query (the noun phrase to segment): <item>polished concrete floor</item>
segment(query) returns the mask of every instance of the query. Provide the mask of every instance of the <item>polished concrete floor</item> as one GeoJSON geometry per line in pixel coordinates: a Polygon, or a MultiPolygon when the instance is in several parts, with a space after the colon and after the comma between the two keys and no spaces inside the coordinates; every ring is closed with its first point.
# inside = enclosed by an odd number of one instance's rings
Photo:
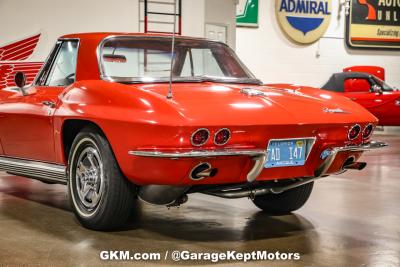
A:
{"type": "MultiPolygon", "coordinates": [[[[299,252],[302,260],[295,262],[267,262],[269,266],[400,266],[400,136],[376,136],[380,139],[387,141],[391,147],[384,150],[370,152],[362,158],[369,163],[367,169],[361,172],[348,172],[339,176],[325,178],[316,183],[312,196],[304,207],[291,215],[278,217],[269,217],[260,212],[247,199],[229,200],[200,195],[190,196],[188,203],[178,209],[174,208],[170,209],[139,204],[134,221],[126,230],[115,232],[96,232],[87,230],[78,225],[67,205],[65,187],[56,185],[47,185],[40,182],[0,173],[0,266],[26,265],[43,266],[93,266],[99,264],[127,265],[120,262],[103,262],[98,258],[101,250],[127,250],[141,252],[162,252],[176,250],[189,250],[195,252],[222,252],[228,250],[244,252],[259,250],[290,252],[299,252]]],[[[208,262],[180,262],[181,266],[194,264],[205,265],[212,264],[208,262]]],[[[159,266],[175,264],[170,260],[150,263],[159,266]]],[[[241,262],[225,262],[220,264],[244,266],[241,262]]],[[[255,265],[265,266],[266,262],[253,262],[248,266],[255,265]]],[[[135,266],[143,262],[129,262],[135,266]]]]}

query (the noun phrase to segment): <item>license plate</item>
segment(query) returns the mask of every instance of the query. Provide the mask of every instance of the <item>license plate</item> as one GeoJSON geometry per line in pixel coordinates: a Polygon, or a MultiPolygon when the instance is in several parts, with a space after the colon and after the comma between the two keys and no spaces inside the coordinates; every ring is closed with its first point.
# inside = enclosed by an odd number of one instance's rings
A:
{"type": "Polygon", "coordinates": [[[289,140],[272,140],[270,141],[267,149],[268,153],[268,157],[267,161],[264,166],[266,168],[282,167],[295,166],[302,166],[305,164],[306,156],[306,140],[302,139],[293,139],[289,140]]]}

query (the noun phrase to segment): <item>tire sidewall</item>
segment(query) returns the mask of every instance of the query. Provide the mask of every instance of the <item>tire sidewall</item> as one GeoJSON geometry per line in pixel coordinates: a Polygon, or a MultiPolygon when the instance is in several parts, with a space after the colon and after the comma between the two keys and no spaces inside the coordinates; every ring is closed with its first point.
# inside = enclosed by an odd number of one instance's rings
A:
{"type": "Polygon", "coordinates": [[[75,213],[80,219],[85,220],[92,220],[90,219],[100,218],[102,213],[104,209],[104,205],[107,201],[107,197],[109,190],[109,176],[107,170],[108,169],[104,146],[101,141],[96,134],[89,132],[84,131],[78,134],[73,143],[70,154],[68,162],[68,192],[70,201],[72,206],[75,213]],[[94,210],[89,213],[83,211],[82,205],[83,205],[80,201],[77,190],[75,177],[77,161],[81,153],[87,146],[91,146],[97,150],[101,159],[103,166],[103,190],[100,201],[94,210]]]}

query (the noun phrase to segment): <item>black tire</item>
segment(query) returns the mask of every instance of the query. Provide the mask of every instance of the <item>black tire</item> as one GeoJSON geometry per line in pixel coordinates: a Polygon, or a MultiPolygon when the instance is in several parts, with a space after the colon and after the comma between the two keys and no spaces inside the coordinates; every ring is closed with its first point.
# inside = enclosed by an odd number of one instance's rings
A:
{"type": "Polygon", "coordinates": [[[134,185],[129,182],[123,175],[120,170],[111,148],[107,140],[101,132],[95,127],[86,127],[78,134],[74,140],[69,154],[68,169],[68,189],[69,199],[74,212],[79,222],[85,227],[94,230],[115,230],[125,225],[135,205],[135,194],[134,185]]]}
{"type": "Polygon", "coordinates": [[[287,214],[300,208],[305,204],[309,197],[312,191],[314,182],[311,182],[306,184],[283,192],[279,194],[268,194],[254,197],[256,198],[253,201],[256,206],[261,209],[265,212],[272,215],[282,215],[287,214]]]}

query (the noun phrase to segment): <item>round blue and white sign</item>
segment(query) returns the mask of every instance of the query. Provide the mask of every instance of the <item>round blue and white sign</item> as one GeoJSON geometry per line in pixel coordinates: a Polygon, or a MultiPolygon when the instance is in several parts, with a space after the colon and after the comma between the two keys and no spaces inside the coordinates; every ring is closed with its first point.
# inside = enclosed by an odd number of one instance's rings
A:
{"type": "Polygon", "coordinates": [[[276,14],[280,25],[284,32],[292,39],[297,42],[305,44],[312,43],[321,38],[328,28],[330,22],[332,7],[331,0],[276,0],[276,14]]]}

